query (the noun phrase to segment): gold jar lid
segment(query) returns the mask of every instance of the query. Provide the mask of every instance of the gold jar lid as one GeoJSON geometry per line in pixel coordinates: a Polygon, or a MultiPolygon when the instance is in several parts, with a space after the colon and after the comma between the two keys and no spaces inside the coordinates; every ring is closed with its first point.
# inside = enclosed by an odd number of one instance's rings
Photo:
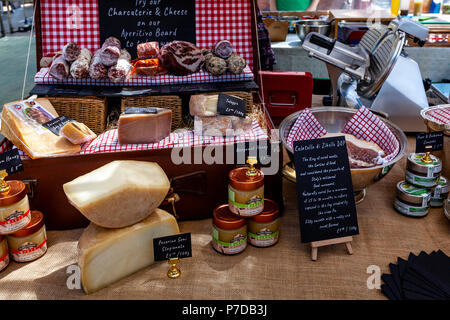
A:
{"type": "Polygon", "coordinates": [[[15,233],[8,235],[10,236],[18,238],[22,238],[33,234],[40,230],[44,225],[44,218],[43,214],[39,211],[31,211],[31,220],[29,224],[22,229],[15,232],[15,233]]]}
{"type": "Polygon", "coordinates": [[[248,167],[242,167],[231,170],[229,174],[230,184],[234,189],[245,191],[254,190],[264,185],[264,173],[260,170],[253,166],[257,163],[256,158],[252,157],[248,157],[250,158],[246,161],[251,165],[248,167]]]}

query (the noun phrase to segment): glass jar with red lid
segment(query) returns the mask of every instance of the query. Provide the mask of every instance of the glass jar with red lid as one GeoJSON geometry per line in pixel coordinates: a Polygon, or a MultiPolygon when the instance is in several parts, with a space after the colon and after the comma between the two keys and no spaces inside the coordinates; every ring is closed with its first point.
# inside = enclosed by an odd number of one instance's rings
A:
{"type": "Polygon", "coordinates": [[[273,245],[277,243],[279,238],[279,209],[277,203],[269,199],[265,199],[264,204],[264,209],[262,213],[256,216],[254,216],[248,220],[248,240],[253,246],[260,247],[268,247],[273,245]]]}

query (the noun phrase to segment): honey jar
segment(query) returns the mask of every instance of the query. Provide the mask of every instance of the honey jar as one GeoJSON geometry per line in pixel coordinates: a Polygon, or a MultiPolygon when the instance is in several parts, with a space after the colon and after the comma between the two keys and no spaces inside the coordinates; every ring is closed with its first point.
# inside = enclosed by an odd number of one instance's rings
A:
{"type": "Polygon", "coordinates": [[[14,233],[7,236],[8,245],[12,259],[17,262],[27,262],[36,260],[45,254],[47,250],[47,236],[42,213],[38,211],[31,211],[31,221],[26,227],[14,233]]]}
{"type": "Polygon", "coordinates": [[[273,201],[265,198],[264,203],[264,209],[262,213],[256,216],[254,216],[248,220],[248,240],[253,246],[260,247],[268,247],[273,245],[278,242],[279,234],[279,210],[278,205],[273,201]]]}
{"type": "Polygon", "coordinates": [[[213,211],[212,244],[213,248],[220,253],[231,255],[244,251],[247,246],[247,224],[246,219],[236,216],[229,210],[229,206],[225,204],[218,207],[213,211]]]}
{"type": "Polygon", "coordinates": [[[4,270],[8,265],[10,261],[9,254],[7,239],[3,236],[0,235],[0,271],[4,270]]]}
{"type": "Polygon", "coordinates": [[[228,202],[230,211],[242,217],[251,217],[260,214],[264,208],[264,175],[262,171],[253,167],[257,162],[255,157],[249,157],[247,161],[250,165],[249,167],[242,167],[234,169],[229,173],[228,202]]]}
{"type": "Polygon", "coordinates": [[[0,235],[5,235],[13,233],[23,228],[28,225],[31,219],[30,214],[30,210],[26,186],[22,181],[13,180],[9,181],[5,181],[7,174],[5,170],[1,170],[0,173],[0,235]]]}

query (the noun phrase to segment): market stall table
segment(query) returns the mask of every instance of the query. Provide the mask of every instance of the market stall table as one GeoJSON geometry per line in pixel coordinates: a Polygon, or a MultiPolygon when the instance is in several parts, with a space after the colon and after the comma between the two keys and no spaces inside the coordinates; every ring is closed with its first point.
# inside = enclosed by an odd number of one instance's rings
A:
{"type": "MultiPolygon", "coordinates": [[[[439,249],[450,255],[450,223],[444,215],[442,208],[432,209],[425,218],[417,219],[406,217],[396,212],[393,208],[396,182],[404,179],[405,159],[402,159],[384,179],[369,188],[366,199],[357,207],[360,234],[354,237],[353,245],[354,255],[348,255],[343,244],[321,248],[318,261],[311,261],[309,244],[300,244],[300,237],[295,184],[285,179],[283,183],[286,207],[280,222],[281,237],[278,244],[269,248],[257,248],[250,246],[241,254],[234,256],[219,255],[211,246],[211,219],[179,222],[180,232],[192,232],[193,258],[181,259],[180,268],[183,276],[174,281],[165,276],[170,265],[161,262],[140,271],[102,290],[86,296],[81,289],[68,289],[67,283],[73,283],[73,269],[67,269],[77,264],[77,243],[83,229],[48,232],[49,249],[45,256],[32,263],[22,264],[11,262],[10,266],[0,274],[0,300],[13,299],[298,299],[385,299],[380,290],[367,288],[367,268],[372,265],[379,266],[382,272],[389,272],[388,265],[398,257],[407,258],[410,252],[417,254],[422,250],[429,252],[439,249]]],[[[409,152],[413,151],[416,138],[409,136],[409,152]]]]}

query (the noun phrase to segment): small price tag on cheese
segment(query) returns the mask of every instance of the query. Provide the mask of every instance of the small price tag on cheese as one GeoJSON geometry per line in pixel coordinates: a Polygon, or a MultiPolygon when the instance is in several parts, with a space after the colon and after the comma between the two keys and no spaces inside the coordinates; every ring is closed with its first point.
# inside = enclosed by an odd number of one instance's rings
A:
{"type": "Polygon", "coordinates": [[[246,114],[246,104],[244,100],[243,99],[228,95],[224,94],[219,94],[218,98],[217,111],[219,114],[224,115],[236,116],[240,117],[245,118],[246,114]]]}
{"type": "Polygon", "coordinates": [[[192,257],[191,236],[190,232],[189,233],[181,234],[153,239],[154,251],[154,257],[155,261],[161,261],[168,260],[172,258],[176,258],[180,259],[183,258],[192,257]]]}

